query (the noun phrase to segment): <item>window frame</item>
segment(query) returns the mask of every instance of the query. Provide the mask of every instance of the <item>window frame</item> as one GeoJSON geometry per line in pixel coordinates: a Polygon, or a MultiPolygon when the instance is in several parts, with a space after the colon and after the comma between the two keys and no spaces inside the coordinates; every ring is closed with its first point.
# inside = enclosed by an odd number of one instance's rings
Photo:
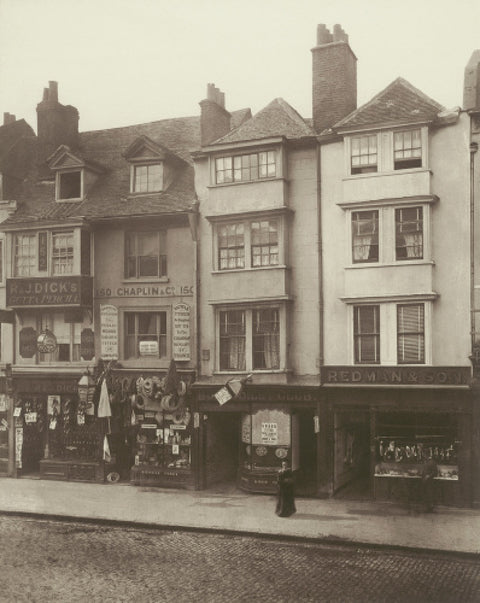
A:
{"type": "Polygon", "coordinates": [[[84,168],[73,168],[71,169],[63,169],[56,172],[56,184],[55,188],[56,192],[56,201],[63,202],[67,202],[78,201],[83,200],[84,196],[84,168]],[[70,174],[74,174],[79,173],[80,195],[76,197],[62,197],[61,193],[62,191],[62,177],[70,174]]]}
{"type": "Polygon", "coordinates": [[[355,304],[353,307],[353,359],[355,365],[377,365],[381,364],[381,341],[380,304],[355,304]],[[360,321],[360,312],[367,309],[373,309],[373,332],[363,332],[359,331],[360,321]],[[367,340],[373,339],[374,360],[362,360],[362,340],[367,340]]]}
{"type": "MultiPolygon", "coordinates": [[[[396,339],[397,361],[398,365],[422,365],[426,364],[426,347],[427,343],[426,338],[426,311],[424,303],[418,302],[420,303],[400,303],[396,304],[396,339]],[[406,331],[400,332],[400,310],[406,307],[421,308],[420,329],[413,331],[406,331]],[[421,350],[421,359],[415,361],[409,360],[401,359],[401,338],[411,337],[416,335],[419,339],[419,350],[421,350]]],[[[405,357],[405,350],[403,353],[403,357],[405,357]]],[[[406,348],[404,344],[402,348],[406,348]]]]}
{"type": "Polygon", "coordinates": [[[378,173],[380,162],[380,148],[378,135],[376,134],[364,134],[352,135],[349,139],[349,174],[354,176],[363,174],[378,173]],[[354,155],[354,141],[359,140],[359,151],[361,151],[362,146],[361,139],[367,139],[367,154],[359,152],[360,153],[354,155]],[[365,156],[368,158],[371,156],[375,156],[375,162],[369,162],[362,164],[360,159],[365,156]],[[370,142],[374,140],[375,142],[375,152],[370,152],[370,142]],[[359,161],[358,165],[354,165],[354,157],[358,157],[359,161]]]}
{"type": "Polygon", "coordinates": [[[22,278],[35,276],[38,271],[38,239],[37,232],[32,233],[28,232],[15,232],[13,235],[13,239],[12,243],[13,249],[12,267],[13,276],[16,277],[22,278]],[[19,237],[30,239],[29,248],[33,247],[33,254],[19,256],[17,252],[19,248],[25,248],[25,245],[18,245],[17,242],[19,237]],[[18,259],[24,259],[28,258],[29,262],[27,266],[29,271],[23,272],[19,271],[18,259]]]}
{"type": "Polygon", "coordinates": [[[157,280],[166,279],[168,274],[167,232],[167,229],[150,230],[147,229],[143,230],[128,230],[124,231],[124,278],[129,281],[148,280],[157,280]],[[140,259],[143,257],[156,257],[154,256],[140,256],[138,253],[138,237],[142,235],[154,235],[157,234],[157,246],[158,252],[157,257],[157,275],[141,275],[140,259]],[[135,276],[129,276],[129,260],[135,257],[135,276]],[[134,243],[134,255],[129,255],[129,241],[132,236],[134,243]]]}
{"type": "Polygon", "coordinates": [[[167,361],[170,347],[169,337],[171,336],[171,328],[169,322],[169,313],[167,309],[157,308],[140,308],[136,307],[134,308],[124,308],[122,314],[122,357],[125,362],[143,362],[147,361],[158,362],[167,361]],[[152,337],[157,336],[159,345],[159,356],[140,356],[138,349],[140,341],[139,336],[152,337]],[[156,316],[157,330],[155,334],[151,333],[139,333],[139,316],[149,314],[156,316]],[[135,348],[136,352],[136,356],[127,356],[127,341],[128,337],[134,337],[135,348]],[[133,315],[135,324],[135,331],[132,335],[128,333],[127,320],[130,315],[133,315]],[[165,333],[161,333],[162,322],[161,315],[164,315],[165,333]],[[161,338],[164,342],[164,355],[161,355],[162,351],[161,338]]]}
{"type": "MultiPolygon", "coordinates": [[[[273,216],[255,216],[243,219],[236,219],[219,221],[215,224],[214,235],[214,270],[222,273],[235,270],[275,269],[285,265],[285,248],[284,217],[280,215],[273,216]],[[243,245],[239,246],[221,247],[221,230],[226,227],[242,225],[243,229],[243,245]],[[256,244],[252,224],[268,224],[267,229],[274,225],[274,229],[276,242],[271,242],[256,244]],[[222,260],[228,260],[228,257],[221,259],[221,250],[230,249],[243,249],[243,256],[234,256],[243,258],[243,266],[229,267],[222,267],[222,260]],[[254,247],[268,247],[269,251],[268,255],[269,263],[258,265],[254,265],[254,247]],[[276,247],[276,251],[270,251],[276,247]]],[[[259,257],[268,257],[265,253],[259,257]]]]}
{"type": "MultiPolygon", "coordinates": [[[[64,313],[61,308],[44,308],[39,311],[36,316],[36,330],[39,335],[43,329],[47,329],[53,332],[57,337],[57,351],[46,354],[37,351],[35,355],[36,360],[35,364],[44,366],[55,365],[65,365],[73,363],[82,363],[86,364],[91,361],[81,359],[81,331],[85,326],[85,322],[68,322],[64,322],[69,333],[68,337],[69,339],[68,343],[64,343],[58,342],[58,328],[54,327],[55,321],[55,315],[64,313]],[[51,359],[52,355],[60,354],[60,345],[68,345],[69,359],[51,359]],[[79,341],[75,343],[76,335],[79,341]],[[79,358],[74,358],[76,352],[79,358]],[[77,346],[76,351],[74,346],[77,346]]],[[[91,328],[94,328],[92,323],[91,328]]]]}
{"type": "Polygon", "coordinates": [[[134,195],[143,195],[162,192],[164,189],[165,180],[164,165],[164,161],[157,161],[153,162],[136,162],[131,165],[130,182],[130,193],[134,195]],[[136,190],[137,178],[137,169],[147,169],[147,190],[136,190]],[[148,175],[149,168],[158,168],[160,173],[159,173],[158,177],[160,181],[160,188],[149,188],[148,175]]]}
{"type": "MultiPolygon", "coordinates": [[[[352,263],[355,264],[378,263],[380,259],[380,209],[356,209],[351,211],[350,217],[351,237],[351,251],[352,263]],[[355,254],[355,250],[360,247],[365,247],[365,245],[356,245],[355,242],[360,238],[365,236],[365,234],[354,233],[354,225],[360,226],[362,222],[359,220],[355,223],[355,217],[361,214],[372,214],[372,219],[369,221],[373,222],[374,227],[372,232],[366,234],[370,234],[376,243],[370,243],[370,246],[369,257],[364,259],[356,259],[355,254]],[[376,253],[373,258],[370,255],[376,247],[376,253]]],[[[368,222],[365,218],[362,223],[366,223],[368,222]]]]}
{"type": "Polygon", "coordinates": [[[398,130],[393,131],[392,150],[393,171],[398,171],[408,169],[422,168],[424,163],[423,148],[423,143],[422,128],[410,128],[406,129],[398,130]],[[412,134],[418,131],[419,146],[413,146],[413,139],[410,147],[405,147],[405,138],[408,134],[412,134]],[[396,158],[396,154],[402,152],[402,153],[415,151],[416,150],[420,150],[419,154],[411,157],[396,158]],[[396,146],[396,138],[401,135],[403,138],[403,144],[401,148],[397,149],[396,146]],[[399,164],[397,167],[397,161],[399,164]]]}
{"type": "Polygon", "coordinates": [[[212,181],[215,186],[261,181],[277,178],[279,174],[279,157],[276,149],[266,149],[266,150],[250,152],[221,155],[213,156],[212,181]],[[265,169],[265,174],[261,175],[262,167],[265,169]],[[248,171],[249,177],[242,177],[248,171]],[[220,180],[219,173],[224,174],[220,180]],[[222,168],[219,169],[220,162],[222,162],[222,168]],[[226,162],[229,167],[224,167],[226,162]],[[262,161],[262,157],[265,157],[265,161],[262,161]],[[257,159],[252,162],[253,157],[257,159]]]}
{"type": "Polygon", "coordinates": [[[67,231],[51,231],[47,237],[47,245],[50,245],[48,256],[50,264],[50,268],[47,272],[52,276],[58,276],[73,275],[75,266],[75,234],[73,230],[67,231]],[[65,266],[70,266],[70,271],[62,272],[55,272],[55,237],[64,237],[66,238],[71,237],[71,256],[68,252],[70,248],[66,247],[64,248],[66,251],[64,255],[70,262],[65,263],[65,266]]]}
{"type": "Polygon", "coordinates": [[[284,304],[280,303],[265,304],[220,306],[216,309],[215,315],[216,323],[216,372],[223,373],[234,373],[257,372],[263,373],[284,372],[286,364],[286,310],[284,304]],[[229,312],[243,317],[243,330],[238,336],[234,333],[230,335],[230,339],[241,337],[243,344],[243,363],[237,364],[237,368],[229,368],[233,365],[222,361],[229,354],[229,350],[224,347],[221,340],[223,336],[227,341],[229,335],[222,335],[222,320],[229,312]],[[268,352],[271,356],[272,366],[260,366],[259,353],[267,354],[266,350],[255,349],[255,337],[257,337],[256,343],[259,343],[259,335],[254,333],[255,325],[255,314],[273,312],[276,329],[272,347],[268,352]]]}
{"type": "Polygon", "coordinates": [[[419,260],[423,260],[425,255],[425,232],[424,207],[421,205],[413,205],[405,207],[405,206],[394,208],[395,241],[395,261],[399,262],[419,260]],[[416,244],[409,246],[406,243],[405,236],[399,230],[399,225],[414,222],[421,225],[421,230],[418,229],[414,231],[414,234],[421,234],[421,253],[419,256],[408,256],[408,249],[411,247],[419,247],[420,245],[416,244]],[[416,210],[417,216],[417,220],[398,220],[397,216],[403,212],[413,211],[411,210],[416,210]],[[398,245],[400,235],[405,240],[405,245],[398,245]],[[399,254],[399,250],[405,250],[405,256],[403,257],[399,254]]]}

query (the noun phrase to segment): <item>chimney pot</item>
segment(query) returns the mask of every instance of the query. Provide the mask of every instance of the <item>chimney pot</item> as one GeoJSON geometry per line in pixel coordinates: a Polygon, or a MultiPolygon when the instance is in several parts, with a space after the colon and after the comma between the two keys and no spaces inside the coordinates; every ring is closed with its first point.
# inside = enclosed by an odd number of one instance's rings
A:
{"type": "Polygon", "coordinates": [[[325,24],[319,24],[317,27],[317,45],[321,45],[325,44],[330,43],[334,40],[333,39],[332,35],[329,30],[326,26],[325,24]]]}
{"type": "Polygon", "coordinates": [[[49,100],[53,102],[58,102],[58,82],[56,81],[49,81],[49,100]]]}

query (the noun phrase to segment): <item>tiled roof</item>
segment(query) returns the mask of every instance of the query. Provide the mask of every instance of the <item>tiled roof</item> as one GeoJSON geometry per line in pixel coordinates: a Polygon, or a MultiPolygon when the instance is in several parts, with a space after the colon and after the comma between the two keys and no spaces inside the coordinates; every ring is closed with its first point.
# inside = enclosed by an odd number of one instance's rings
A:
{"type": "MultiPolygon", "coordinates": [[[[87,198],[80,202],[56,202],[53,171],[50,175],[51,180],[40,180],[39,176],[43,171],[33,170],[26,182],[22,196],[17,199],[17,211],[2,224],[12,225],[38,221],[50,222],[54,221],[81,218],[93,220],[101,218],[135,216],[152,214],[184,212],[190,210],[195,199],[194,172],[191,152],[200,147],[200,116],[169,119],[125,127],[84,132],[79,135],[79,146],[71,151],[94,164],[99,164],[105,169],[87,194],[87,198]],[[130,194],[130,168],[124,154],[133,142],[141,136],[146,136],[183,160],[174,164],[175,176],[166,191],[155,194],[134,196],[130,194]]],[[[248,110],[232,112],[232,123],[239,124],[248,114],[248,110]]]]}
{"type": "Polygon", "coordinates": [[[284,136],[288,138],[299,138],[307,136],[311,136],[315,134],[313,130],[297,112],[285,101],[281,98],[276,98],[264,108],[231,132],[215,141],[211,144],[227,143],[256,140],[260,140],[264,138],[280,136],[284,136]]]}
{"type": "Polygon", "coordinates": [[[429,122],[434,120],[439,112],[445,108],[427,96],[404,79],[399,77],[367,103],[360,107],[333,126],[333,130],[342,130],[360,128],[377,125],[390,125],[414,122],[429,122]]]}

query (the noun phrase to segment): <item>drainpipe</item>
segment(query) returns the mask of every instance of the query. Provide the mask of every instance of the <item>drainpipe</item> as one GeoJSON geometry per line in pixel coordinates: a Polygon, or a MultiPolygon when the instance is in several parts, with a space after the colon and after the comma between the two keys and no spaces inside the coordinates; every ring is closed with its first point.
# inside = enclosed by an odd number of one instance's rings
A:
{"type": "MultiPolygon", "coordinates": [[[[475,343],[475,331],[476,327],[475,322],[475,243],[475,226],[474,222],[475,218],[475,155],[478,149],[478,143],[474,142],[470,142],[470,307],[471,323],[470,327],[471,331],[471,346],[473,354],[475,343]]],[[[472,118],[470,121],[470,141],[472,138],[472,118]]]]}

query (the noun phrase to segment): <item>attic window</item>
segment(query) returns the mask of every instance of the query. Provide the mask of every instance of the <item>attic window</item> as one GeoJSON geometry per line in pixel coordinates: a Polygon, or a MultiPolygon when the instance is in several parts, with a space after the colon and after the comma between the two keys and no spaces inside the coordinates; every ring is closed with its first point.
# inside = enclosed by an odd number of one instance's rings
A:
{"type": "Polygon", "coordinates": [[[422,167],[422,152],[421,133],[420,129],[417,129],[394,133],[394,166],[395,170],[411,168],[422,167]]]}
{"type": "Polygon", "coordinates": [[[57,197],[59,200],[78,199],[82,198],[82,194],[81,169],[76,171],[59,173],[57,183],[57,197]]]}
{"type": "Polygon", "coordinates": [[[133,167],[133,173],[132,192],[136,193],[155,192],[160,192],[163,188],[163,166],[162,162],[157,164],[139,165],[133,167]]]}

